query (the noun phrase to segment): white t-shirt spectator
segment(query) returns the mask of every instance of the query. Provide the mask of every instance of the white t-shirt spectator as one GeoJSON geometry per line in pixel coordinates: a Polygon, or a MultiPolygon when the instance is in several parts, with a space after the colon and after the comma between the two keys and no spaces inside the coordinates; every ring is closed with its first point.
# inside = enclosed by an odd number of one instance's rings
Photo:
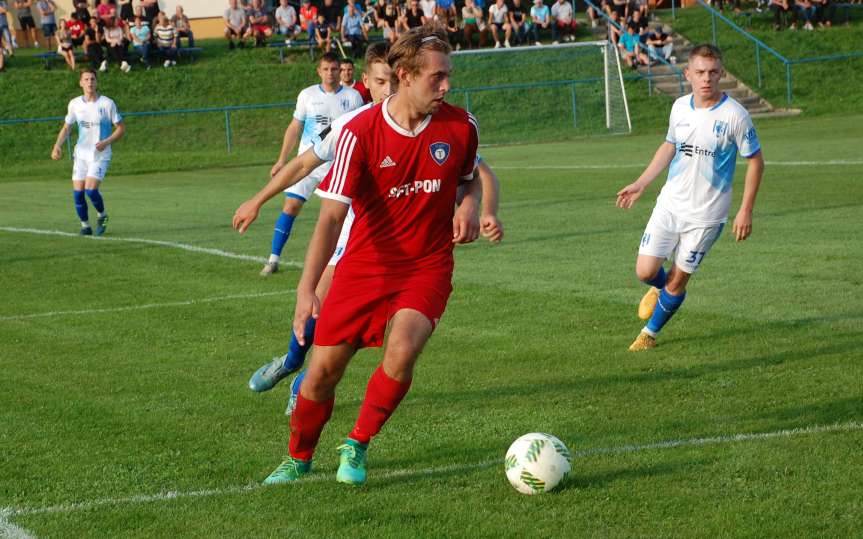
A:
{"type": "Polygon", "coordinates": [[[297,16],[296,11],[293,6],[287,5],[289,6],[281,7],[281,6],[277,8],[275,14],[277,23],[281,29],[293,29],[297,23],[297,16]]]}
{"type": "Polygon", "coordinates": [[[424,16],[428,19],[433,19],[435,14],[436,0],[420,0],[419,4],[424,16]]]}
{"type": "Polygon", "coordinates": [[[245,20],[245,12],[242,8],[234,9],[230,9],[225,10],[224,18],[228,23],[234,27],[240,27],[244,26],[245,20]]]}
{"type": "Polygon", "coordinates": [[[573,12],[572,4],[568,0],[563,2],[555,2],[551,8],[551,14],[554,19],[559,22],[568,23],[572,22],[573,12]]]}
{"type": "Polygon", "coordinates": [[[507,19],[508,9],[506,4],[500,7],[495,3],[489,7],[489,14],[492,22],[496,24],[502,25],[507,19]]]}

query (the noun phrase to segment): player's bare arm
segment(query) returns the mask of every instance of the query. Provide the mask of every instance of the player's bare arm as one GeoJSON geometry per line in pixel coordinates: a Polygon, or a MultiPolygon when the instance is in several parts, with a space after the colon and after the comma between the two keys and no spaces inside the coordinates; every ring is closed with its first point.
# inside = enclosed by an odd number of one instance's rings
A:
{"type": "Polygon", "coordinates": [[[111,135],[105,139],[98,142],[95,146],[96,150],[101,152],[102,151],[124,135],[125,131],[125,126],[123,122],[115,124],[114,129],[111,135]]]}
{"type": "Polygon", "coordinates": [[[271,177],[275,176],[278,172],[286,163],[289,155],[292,153],[298,142],[303,128],[303,123],[294,117],[285,132],[283,143],[278,159],[272,168],[270,173],[271,177]]]}
{"type": "Polygon", "coordinates": [[[752,214],[758,190],[762,179],[764,167],[764,159],[761,151],[747,159],[747,169],[745,178],[744,191],[740,208],[733,222],[732,231],[735,237],[736,241],[744,241],[751,235],[752,229],[752,214]]]}
{"type": "Polygon", "coordinates": [[[343,223],[348,212],[349,206],[341,202],[328,199],[322,199],[318,221],[307,251],[302,275],[297,287],[297,296],[293,326],[294,331],[298,338],[300,345],[305,345],[304,330],[306,323],[310,317],[318,318],[320,310],[320,302],[315,293],[316,288],[323,272],[336,247],[343,223]]]}
{"type": "Polygon", "coordinates": [[[480,225],[478,211],[482,194],[482,183],[475,180],[473,180],[460,187],[463,191],[458,207],[453,218],[453,243],[460,244],[464,244],[474,242],[479,235],[480,225]]]}
{"type": "Polygon", "coordinates": [[[642,195],[644,191],[669,165],[673,159],[676,151],[675,145],[666,141],[664,141],[657,150],[653,158],[642,174],[636,181],[620,190],[617,194],[616,207],[626,209],[630,209],[642,195]]]}
{"type": "Polygon", "coordinates": [[[497,215],[499,206],[499,197],[500,185],[496,176],[492,170],[483,159],[477,166],[477,176],[482,185],[482,200],[481,205],[480,228],[481,234],[492,243],[499,243],[503,237],[503,226],[497,215]]]}
{"type": "Polygon", "coordinates": [[[309,175],[315,169],[323,163],[314,152],[312,147],[300,155],[294,158],[280,169],[257,194],[239,206],[234,215],[232,223],[233,228],[238,230],[242,235],[258,216],[260,208],[269,200],[309,175]]]}
{"type": "Polygon", "coordinates": [[[56,141],[52,149],[51,156],[52,160],[57,160],[61,159],[62,155],[62,145],[66,140],[71,132],[72,126],[64,122],[63,126],[58,134],[56,141]]]}

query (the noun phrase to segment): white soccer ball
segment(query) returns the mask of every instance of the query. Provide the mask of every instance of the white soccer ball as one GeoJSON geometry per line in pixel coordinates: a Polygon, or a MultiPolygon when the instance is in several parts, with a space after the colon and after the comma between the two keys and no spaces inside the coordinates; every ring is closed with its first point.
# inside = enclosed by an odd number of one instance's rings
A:
{"type": "Polygon", "coordinates": [[[571,470],[571,453],[564,443],[554,436],[543,433],[530,433],[520,437],[514,441],[507,451],[505,461],[505,471],[508,479],[514,488],[524,494],[537,494],[554,489],[571,470]]]}

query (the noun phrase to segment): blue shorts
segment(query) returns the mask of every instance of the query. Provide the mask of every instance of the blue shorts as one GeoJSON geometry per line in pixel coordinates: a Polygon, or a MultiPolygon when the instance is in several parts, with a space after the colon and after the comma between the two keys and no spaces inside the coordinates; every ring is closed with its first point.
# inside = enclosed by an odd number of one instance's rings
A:
{"type": "Polygon", "coordinates": [[[55,23],[42,23],[42,29],[44,37],[49,38],[47,37],[52,37],[56,34],[57,27],[55,23]]]}

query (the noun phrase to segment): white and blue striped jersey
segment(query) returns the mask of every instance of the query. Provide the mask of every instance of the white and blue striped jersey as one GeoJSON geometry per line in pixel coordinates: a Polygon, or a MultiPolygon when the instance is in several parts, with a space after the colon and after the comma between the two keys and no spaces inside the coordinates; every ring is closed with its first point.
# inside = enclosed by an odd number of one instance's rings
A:
{"type": "Polygon", "coordinates": [[[96,144],[110,136],[113,131],[113,127],[123,121],[114,101],[101,94],[94,102],[87,102],[84,96],[80,96],[70,101],[65,119],[67,125],[78,125],[78,136],[74,152],[75,158],[93,161],[97,160],[110,159],[112,151],[110,145],[101,152],[96,151],[96,144]]]}
{"type": "Polygon", "coordinates": [[[668,178],[657,199],[657,206],[662,207],[677,217],[691,223],[709,226],[726,222],[731,202],[731,188],[738,153],[746,159],[760,152],[760,143],[748,111],[734,99],[724,94],[719,103],[710,108],[695,108],[692,93],[677,99],[672,108],[666,141],[676,146],[676,153],[669,167],[668,178]]]}
{"type": "Polygon", "coordinates": [[[303,123],[303,129],[299,146],[298,155],[302,154],[306,149],[312,146],[318,135],[328,127],[335,120],[344,114],[354,110],[363,105],[363,99],[356,90],[342,86],[332,93],[325,92],[321,85],[317,84],[304,89],[298,95],[296,107],[293,118],[303,123]]]}

